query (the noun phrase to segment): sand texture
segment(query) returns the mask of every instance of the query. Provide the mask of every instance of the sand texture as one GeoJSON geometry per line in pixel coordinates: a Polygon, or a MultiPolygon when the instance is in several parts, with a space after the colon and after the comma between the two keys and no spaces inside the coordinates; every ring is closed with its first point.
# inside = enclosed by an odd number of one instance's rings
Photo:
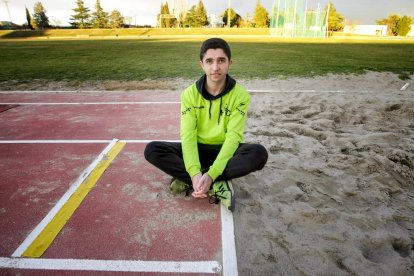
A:
{"type": "Polygon", "coordinates": [[[265,81],[262,86],[256,82],[246,83],[258,89],[289,90],[313,90],[317,92],[290,92],[254,93],[245,132],[245,142],[261,142],[269,151],[269,161],[264,169],[234,181],[236,200],[236,210],[234,214],[239,275],[414,275],[414,93],[411,86],[406,91],[399,91],[404,83],[396,75],[371,73],[363,76],[332,76],[294,81],[280,80],[265,81]]]}

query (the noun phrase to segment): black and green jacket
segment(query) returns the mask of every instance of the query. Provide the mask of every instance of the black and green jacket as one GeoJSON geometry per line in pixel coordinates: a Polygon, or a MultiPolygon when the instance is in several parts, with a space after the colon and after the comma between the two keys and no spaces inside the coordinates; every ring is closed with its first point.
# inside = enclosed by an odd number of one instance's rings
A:
{"type": "Polygon", "coordinates": [[[204,75],[195,83],[183,91],[181,95],[181,134],[182,148],[185,166],[188,173],[192,177],[201,171],[201,167],[198,154],[197,144],[222,145],[220,152],[212,166],[208,170],[208,174],[214,181],[224,170],[230,158],[232,157],[239,145],[243,140],[243,133],[250,101],[250,96],[248,92],[231,77],[227,75],[225,89],[218,96],[213,96],[207,92],[205,88],[206,76],[204,75]]]}

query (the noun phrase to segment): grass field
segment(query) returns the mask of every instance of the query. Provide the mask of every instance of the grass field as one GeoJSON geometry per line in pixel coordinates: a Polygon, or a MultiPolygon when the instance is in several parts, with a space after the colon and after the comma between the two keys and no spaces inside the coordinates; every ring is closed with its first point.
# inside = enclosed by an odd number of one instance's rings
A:
{"type": "Polygon", "coordinates": [[[44,37],[71,37],[75,38],[80,36],[97,37],[117,36],[124,37],[144,37],[168,35],[269,35],[269,28],[126,28],[124,29],[52,29],[32,31],[27,30],[13,31],[0,31],[0,38],[12,39],[17,38],[44,37]]]}
{"type": "MultiPolygon", "coordinates": [[[[0,82],[12,80],[19,82],[29,82],[33,80],[69,81],[126,80],[177,78],[195,78],[201,74],[198,63],[198,54],[200,43],[206,38],[201,36],[186,38],[171,37],[131,39],[74,39],[61,40],[53,39],[13,40],[0,40],[0,82]]],[[[237,78],[269,78],[281,76],[306,76],[323,75],[329,73],[362,73],[366,70],[395,72],[404,76],[414,73],[414,40],[355,40],[333,39],[309,40],[292,40],[258,37],[226,37],[232,47],[234,64],[230,73],[237,78]]]]}

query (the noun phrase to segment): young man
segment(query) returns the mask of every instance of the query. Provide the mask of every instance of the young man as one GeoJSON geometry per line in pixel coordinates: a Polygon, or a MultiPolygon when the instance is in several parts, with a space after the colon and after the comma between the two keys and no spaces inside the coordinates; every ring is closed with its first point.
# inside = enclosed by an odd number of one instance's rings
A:
{"type": "Polygon", "coordinates": [[[173,192],[183,192],[193,188],[192,196],[196,198],[204,198],[210,195],[216,202],[220,200],[230,211],[234,211],[234,200],[233,193],[227,184],[227,180],[243,176],[263,168],[267,161],[268,155],[266,150],[262,145],[242,143],[243,133],[250,101],[250,96],[247,91],[228,75],[232,62],[230,48],[225,40],[217,38],[210,38],[203,43],[200,50],[200,65],[205,74],[196,82],[183,91],[181,95],[181,143],[175,143],[156,141],[149,143],[145,150],[145,158],[152,164],[173,177],[170,187],[173,192]]]}

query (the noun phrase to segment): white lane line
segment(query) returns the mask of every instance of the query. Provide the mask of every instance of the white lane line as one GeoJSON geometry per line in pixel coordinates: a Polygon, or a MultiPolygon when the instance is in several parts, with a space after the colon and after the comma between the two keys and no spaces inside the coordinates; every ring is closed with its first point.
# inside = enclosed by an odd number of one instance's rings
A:
{"type": "Polygon", "coordinates": [[[263,90],[256,89],[252,89],[247,91],[254,93],[276,93],[293,92],[317,92],[314,90],[271,90],[261,89],[263,90]]]}
{"type": "MultiPolygon", "coordinates": [[[[276,94],[281,93],[279,94],[288,93],[310,93],[308,94],[317,93],[361,93],[374,94],[378,94],[378,91],[362,90],[311,90],[264,90],[252,89],[247,91],[254,95],[267,94],[276,94]]],[[[392,90],[393,89],[389,90],[392,91],[392,90]]]]}
{"type": "Polygon", "coordinates": [[[24,94],[32,94],[43,93],[47,94],[66,93],[72,93],[79,94],[84,93],[88,94],[99,93],[124,92],[126,91],[105,91],[105,92],[102,90],[71,90],[64,91],[64,90],[33,90],[11,90],[7,91],[0,91],[0,94],[11,94],[15,93],[24,94]]]}
{"type": "MultiPolygon", "coordinates": [[[[308,89],[286,90],[263,89],[262,89],[245,89],[252,93],[320,93],[362,93],[360,92],[367,93],[377,93],[377,91],[363,90],[351,90],[347,91],[343,90],[318,90],[308,89]]],[[[59,93],[63,94],[68,93],[68,94],[73,93],[93,93],[100,94],[108,92],[96,91],[0,91],[0,94],[29,94],[47,93],[54,94],[59,93]]],[[[113,91],[120,93],[125,91],[113,91]]],[[[178,102],[166,102],[169,103],[180,103],[178,102]]],[[[165,103],[164,101],[159,103],[165,103]]],[[[12,103],[15,104],[17,103],[12,103]]]]}
{"type": "MultiPolygon", "coordinates": [[[[234,226],[233,215],[230,211],[225,208],[223,204],[219,204],[221,205],[221,221],[222,229],[221,234],[222,240],[223,262],[223,276],[238,276],[237,258],[235,242],[234,226]]],[[[231,181],[228,181],[231,190],[234,191],[233,186],[231,181]]]]}
{"type": "Polygon", "coordinates": [[[113,139],[112,141],[100,154],[84,171],[81,175],[71,186],[67,191],[60,199],[57,203],[49,212],[46,216],[34,229],[12,255],[12,257],[20,257],[31,244],[56,215],[62,207],[69,199],[82,183],[89,175],[90,173],[96,166],[105,156],[118,141],[117,139],[113,139]]]}
{"type": "Polygon", "coordinates": [[[176,102],[170,101],[172,102],[0,102],[0,105],[33,105],[37,106],[44,105],[148,105],[169,104],[180,104],[180,102],[176,102]]]}
{"type": "Polygon", "coordinates": [[[43,259],[21,258],[6,258],[0,257],[0,268],[26,269],[37,270],[66,270],[89,271],[134,272],[184,273],[207,273],[211,274],[220,273],[221,267],[219,263],[215,261],[184,262],[162,261],[137,261],[115,260],[101,260],[69,259],[43,259]]]}
{"type": "MultiPolygon", "coordinates": [[[[104,90],[50,90],[7,90],[9,91],[3,90],[5,91],[0,91],[0,94],[13,94],[17,93],[22,94],[41,94],[39,93],[46,94],[57,94],[55,93],[64,94],[109,94],[107,95],[122,93],[130,94],[133,93],[140,93],[144,92],[157,93],[157,91],[157,90],[133,90],[128,91],[122,90],[110,90],[112,91],[104,90]]],[[[171,90],[158,90],[160,93],[170,94],[179,93],[179,91],[175,92],[171,90]]]]}
{"type": "MultiPolygon", "coordinates": [[[[0,140],[0,144],[94,144],[109,143],[113,140],[0,140]]],[[[145,144],[153,141],[155,140],[138,140],[140,139],[132,140],[120,140],[122,139],[118,140],[121,142],[132,143],[145,144]]],[[[175,142],[182,142],[179,140],[164,140],[161,139],[156,141],[175,142]]]]}

